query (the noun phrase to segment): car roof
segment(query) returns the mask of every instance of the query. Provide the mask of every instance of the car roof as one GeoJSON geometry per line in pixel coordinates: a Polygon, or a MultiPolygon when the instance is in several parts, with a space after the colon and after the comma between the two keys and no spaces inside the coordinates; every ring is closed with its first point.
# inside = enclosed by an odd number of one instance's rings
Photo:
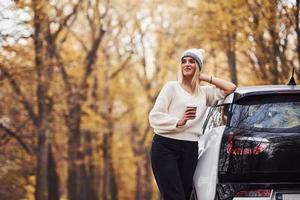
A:
{"type": "Polygon", "coordinates": [[[235,92],[229,95],[223,100],[218,102],[217,105],[228,104],[236,101],[247,96],[259,95],[272,94],[293,94],[295,93],[300,94],[300,85],[256,85],[258,86],[254,86],[238,87],[235,91],[235,92]]]}
{"type": "Polygon", "coordinates": [[[290,85],[259,85],[255,86],[239,87],[238,87],[235,92],[236,93],[241,95],[245,94],[254,93],[278,93],[286,91],[286,92],[290,92],[294,91],[296,92],[300,92],[300,85],[294,85],[296,86],[290,85]]]}

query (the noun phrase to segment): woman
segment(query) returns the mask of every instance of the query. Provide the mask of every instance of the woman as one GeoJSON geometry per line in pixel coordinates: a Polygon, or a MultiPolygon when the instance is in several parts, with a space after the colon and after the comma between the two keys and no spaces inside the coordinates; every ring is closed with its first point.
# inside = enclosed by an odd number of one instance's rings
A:
{"type": "Polygon", "coordinates": [[[200,73],[203,67],[204,50],[200,49],[189,49],[182,54],[181,59],[178,81],[170,81],[165,84],[157,98],[154,106],[149,115],[149,120],[150,124],[154,129],[155,134],[153,138],[151,153],[151,159],[153,172],[158,186],[164,200],[184,200],[189,199],[192,191],[193,177],[194,171],[197,163],[198,153],[198,140],[200,137],[205,114],[207,107],[216,103],[216,101],[223,98],[234,91],[236,87],[233,83],[208,75],[200,73]],[[200,81],[207,82],[215,86],[200,86],[200,81]]]}

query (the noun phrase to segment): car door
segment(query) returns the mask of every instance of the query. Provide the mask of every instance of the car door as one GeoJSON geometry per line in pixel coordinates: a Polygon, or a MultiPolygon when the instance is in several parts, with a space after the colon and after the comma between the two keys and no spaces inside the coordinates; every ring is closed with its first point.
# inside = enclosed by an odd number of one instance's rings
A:
{"type": "Polygon", "coordinates": [[[227,116],[228,105],[229,104],[211,107],[208,115],[204,124],[203,134],[200,138],[199,143],[199,157],[197,166],[195,171],[194,178],[194,185],[196,194],[198,199],[205,200],[210,200],[214,199],[217,181],[218,163],[219,158],[220,146],[221,141],[227,120],[227,116]]]}

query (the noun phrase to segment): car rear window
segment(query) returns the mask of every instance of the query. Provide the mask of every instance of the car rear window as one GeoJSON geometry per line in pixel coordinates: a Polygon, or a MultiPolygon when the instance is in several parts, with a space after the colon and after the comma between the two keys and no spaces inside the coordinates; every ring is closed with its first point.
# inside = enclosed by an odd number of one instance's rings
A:
{"type": "Polygon", "coordinates": [[[271,95],[259,95],[242,98],[241,100],[232,105],[231,113],[230,126],[239,128],[250,129],[285,129],[291,131],[300,129],[300,94],[273,94],[271,95]]]}

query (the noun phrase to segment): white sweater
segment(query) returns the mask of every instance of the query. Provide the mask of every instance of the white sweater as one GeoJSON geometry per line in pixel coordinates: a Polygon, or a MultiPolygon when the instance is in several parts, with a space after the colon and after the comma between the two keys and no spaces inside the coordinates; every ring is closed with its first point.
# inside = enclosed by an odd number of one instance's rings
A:
{"type": "Polygon", "coordinates": [[[151,126],[156,134],[166,137],[181,140],[194,141],[198,141],[199,137],[202,133],[203,124],[205,119],[204,119],[208,106],[215,105],[216,101],[225,97],[224,91],[218,88],[210,86],[201,86],[201,92],[197,95],[192,95],[182,88],[178,81],[168,81],[164,86],[160,92],[152,109],[149,114],[149,121],[151,126]],[[177,123],[183,115],[188,105],[197,106],[196,118],[192,120],[188,120],[186,124],[182,127],[176,127],[177,123]]]}

